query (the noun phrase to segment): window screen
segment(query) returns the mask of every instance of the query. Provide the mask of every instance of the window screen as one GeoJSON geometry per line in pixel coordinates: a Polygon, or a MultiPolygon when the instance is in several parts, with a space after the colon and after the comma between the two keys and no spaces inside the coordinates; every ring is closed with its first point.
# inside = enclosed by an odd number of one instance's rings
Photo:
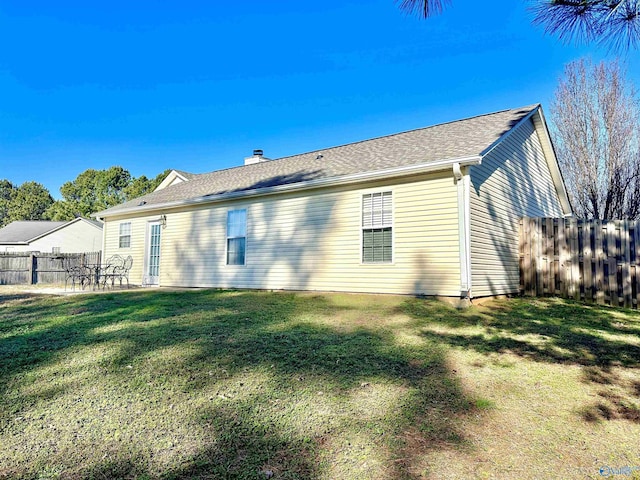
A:
{"type": "Polygon", "coordinates": [[[125,223],[120,223],[119,228],[119,248],[130,248],[131,232],[131,222],[125,223]]]}
{"type": "Polygon", "coordinates": [[[393,226],[392,209],[392,192],[388,191],[363,195],[362,206],[362,261],[365,263],[387,263],[392,262],[392,246],[393,239],[392,230],[393,226]]]}
{"type": "Polygon", "coordinates": [[[246,209],[227,211],[227,265],[244,265],[246,252],[246,209]]]}

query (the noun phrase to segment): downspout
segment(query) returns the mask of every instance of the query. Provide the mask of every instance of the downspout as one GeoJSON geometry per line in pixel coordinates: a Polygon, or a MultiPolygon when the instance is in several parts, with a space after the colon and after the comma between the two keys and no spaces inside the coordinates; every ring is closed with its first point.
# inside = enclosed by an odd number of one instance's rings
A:
{"type": "Polygon", "coordinates": [[[470,243],[470,183],[469,166],[461,166],[460,163],[454,163],[452,167],[454,177],[457,190],[458,222],[459,238],[460,278],[460,297],[466,299],[472,298],[472,285],[471,266],[470,243]]]}
{"type": "Polygon", "coordinates": [[[104,263],[104,259],[106,258],[106,254],[105,250],[106,246],[106,222],[103,218],[99,217],[96,217],[97,220],[102,221],[102,247],[100,259],[100,263],[104,263]]]}

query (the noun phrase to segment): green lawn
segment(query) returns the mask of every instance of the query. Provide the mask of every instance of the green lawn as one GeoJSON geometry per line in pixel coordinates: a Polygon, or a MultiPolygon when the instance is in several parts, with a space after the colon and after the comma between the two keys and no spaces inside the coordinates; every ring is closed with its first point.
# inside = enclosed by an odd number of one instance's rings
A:
{"type": "Polygon", "coordinates": [[[180,292],[142,291],[61,297],[11,294],[0,291],[0,478],[61,479],[243,478],[252,479],[601,478],[600,469],[630,467],[630,473],[616,478],[640,478],[640,313],[593,306],[554,299],[500,299],[461,312],[435,300],[393,296],[216,291],[210,290],[180,292]]]}

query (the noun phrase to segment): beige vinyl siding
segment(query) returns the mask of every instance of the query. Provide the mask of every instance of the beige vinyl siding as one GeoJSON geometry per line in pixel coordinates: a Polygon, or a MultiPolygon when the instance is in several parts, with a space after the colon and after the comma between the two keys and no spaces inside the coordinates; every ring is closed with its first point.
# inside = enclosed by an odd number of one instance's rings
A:
{"type": "Polygon", "coordinates": [[[132,284],[141,284],[143,275],[143,265],[145,253],[146,231],[147,223],[150,221],[158,220],[160,214],[155,214],[147,217],[140,217],[133,219],[120,219],[105,221],[104,226],[104,245],[103,260],[106,262],[113,255],[117,254],[124,257],[131,255],[134,260],[129,277],[132,284]],[[124,222],[131,222],[131,239],[129,248],[119,248],[119,225],[124,222]]]}
{"type": "MultiPolygon", "coordinates": [[[[459,295],[460,282],[456,188],[449,172],[401,180],[364,184],[358,188],[350,187],[317,189],[304,193],[275,195],[215,204],[166,213],[168,226],[162,230],[160,284],[166,286],[278,289],[399,293],[406,294],[459,295]],[[363,264],[361,211],[363,193],[393,191],[393,262],[389,264],[363,264]],[[227,210],[247,208],[246,265],[226,265],[226,228],[227,210]]],[[[118,221],[109,221],[106,236],[106,253],[131,253],[136,258],[131,278],[142,279],[141,260],[144,254],[145,230],[147,221],[159,218],[157,214],[150,217],[123,219],[132,223],[132,245],[128,252],[117,252],[117,237],[118,221]]]]}
{"type": "Polygon", "coordinates": [[[474,297],[503,294],[517,293],[519,287],[518,240],[519,218],[523,216],[562,216],[562,209],[538,135],[531,120],[522,124],[482,160],[482,165],[471,167],[471,190],[470,194],[472,293],[474,297]]]}

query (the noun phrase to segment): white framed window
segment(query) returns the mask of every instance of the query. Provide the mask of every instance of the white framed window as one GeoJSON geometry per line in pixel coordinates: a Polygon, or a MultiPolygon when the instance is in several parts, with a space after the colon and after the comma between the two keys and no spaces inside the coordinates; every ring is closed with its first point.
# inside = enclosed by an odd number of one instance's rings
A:
{"type": "Polygon", "coordinates": [[[246,242],[247,220],[247,213],[246,209],[241,209],[237,210],[232,210],[227,212],[227,265],[245,265],[246,255],[246,242]]]}
{"type": "Polygon", "coordinates": [[[131,222],[119,223],[119,248],[129,248],[131,240],[131,222]]]}
{"type": "Polygon", "coordinates": [[[393,259],[393,195],[390,191],[365,194],[362,197],[362,263],[391,263],[393,259]]]}

